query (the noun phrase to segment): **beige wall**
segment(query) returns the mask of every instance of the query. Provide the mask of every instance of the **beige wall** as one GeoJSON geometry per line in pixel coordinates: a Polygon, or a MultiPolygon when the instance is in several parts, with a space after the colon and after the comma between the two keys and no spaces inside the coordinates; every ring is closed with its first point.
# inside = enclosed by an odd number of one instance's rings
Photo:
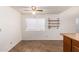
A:
{"type": "Polygon", "coordinates": [[[77,30],[76,25],[76,18],[79,17],[79,7],[73,7],[67,10],[62,13],[60,13],[61,21],[61,27],[60,25],[61,29],[60,28],[61,32],[65,32],[68,33],[66,32],[70,33],[74,32],[72,33],[76,32],[76,28],[77,30]]]}
{"type": "Polygon", "coordinates": [[[1,7],[0,5],[0,30],[1,28],[0,35],[0,51],[9,51],[12,47],[13,49],[13,45],[14,47],[21,39],[21,14],[15,10],[10,7],[1,7]]]}

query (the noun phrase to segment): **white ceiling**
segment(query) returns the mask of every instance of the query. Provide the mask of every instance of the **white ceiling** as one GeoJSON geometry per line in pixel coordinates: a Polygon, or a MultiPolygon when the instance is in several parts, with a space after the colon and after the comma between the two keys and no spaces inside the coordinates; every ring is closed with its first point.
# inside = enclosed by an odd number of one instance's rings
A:
{"type": "MultiPolygon", "coordinates": [[[[43,12],[39,12],[39,11],[35,13],[40,14],[58,14],[70,8],[70,6],[38,6],[38,10],[39,9],[43,10],[43,12]]],[[[12,8],[16,9],[18,11],[23,14],[31,14],[33,12],[31,11],[24,11],[27,10],[32,10],[31,7],[32,6],[12,6],[12,8]]]]}

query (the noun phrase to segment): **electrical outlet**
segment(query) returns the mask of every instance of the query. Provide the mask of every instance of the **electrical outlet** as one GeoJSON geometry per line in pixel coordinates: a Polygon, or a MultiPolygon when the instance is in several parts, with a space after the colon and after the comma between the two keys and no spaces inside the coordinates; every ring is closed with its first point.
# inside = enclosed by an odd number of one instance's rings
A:
{"type": "Polygon", "coordinates": [[[12,42],[9,43],[12,44],[12,42]]]}

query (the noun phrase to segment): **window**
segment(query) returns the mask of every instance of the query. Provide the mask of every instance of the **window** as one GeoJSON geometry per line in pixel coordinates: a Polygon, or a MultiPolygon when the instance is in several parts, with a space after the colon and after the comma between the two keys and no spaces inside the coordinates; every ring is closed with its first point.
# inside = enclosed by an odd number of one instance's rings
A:
{"type": "Polygon", "coordinates": [[[45,29],[45,19],[43,18],[29,18],[27,19],[26,20],[26,31],[44,31],[45,29]]]}

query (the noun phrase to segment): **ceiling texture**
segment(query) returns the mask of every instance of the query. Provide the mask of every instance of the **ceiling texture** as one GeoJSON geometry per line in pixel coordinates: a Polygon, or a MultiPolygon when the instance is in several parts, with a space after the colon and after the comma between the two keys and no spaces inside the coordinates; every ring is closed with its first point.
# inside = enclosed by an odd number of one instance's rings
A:
{"type": "MultiPolygon", "coordinates": [[[[65,11],[66,10],[70,8],[70,6],[35,6],[38,8],[36,9],[43,10],[42,12],[38,11],[35,13],[40,14],[58,14],[65,11]]],[[[32,14],[32,6],[10,6],[20,12],[22,14],[32,14]]]]}

